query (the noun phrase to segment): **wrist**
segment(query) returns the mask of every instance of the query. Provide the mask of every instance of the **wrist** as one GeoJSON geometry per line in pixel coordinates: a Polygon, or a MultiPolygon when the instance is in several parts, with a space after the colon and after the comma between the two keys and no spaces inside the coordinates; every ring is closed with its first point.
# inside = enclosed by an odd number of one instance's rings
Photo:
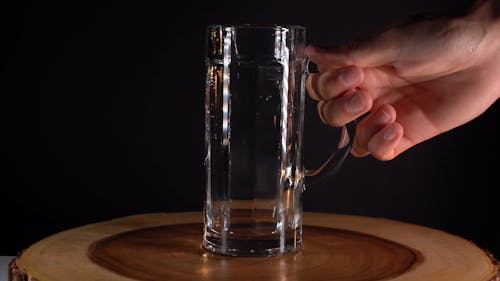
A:
{"type": "Polygon", "coordinates": [[[471,21],[479,23],[482,25],[487,33],[493,33],[498,34],[500,31],[500,0],[478,0],[463,19],[467,21],[471,21]]]}
{"type": "Polygon", "coordinates": [[[500,98],[500,80],[497,78],[500,73],[500,0],[478,0],[466,15],[453,19],[450,24],[451,25],[458,28],[469,35],[463,38],[474,38],[478,39],[475,48],[471,49],[470,53],[474,58],[470,67],[475,68],[475,71],[482,72],[483,79],[489,79],[491,91],[490,92],[491,103],[500,98]]]}
{"type": "Polygon", "coordinates": [[[458,19],[465,26],[474,30],[473,32],[477,34],[482,38],[479,45],[478,44],[477,52],[480,56],[479,61],[484,62],[491,62],[492,59],[498,61],[500,54],[500,0],[478,0],[469,12],[465,16],[458,19]]]}

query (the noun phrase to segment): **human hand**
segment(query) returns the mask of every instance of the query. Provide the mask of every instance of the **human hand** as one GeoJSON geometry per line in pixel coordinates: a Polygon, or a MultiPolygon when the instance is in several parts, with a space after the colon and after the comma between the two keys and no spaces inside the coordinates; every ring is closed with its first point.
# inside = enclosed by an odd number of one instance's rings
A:
{"type": "Polygon", "coordinates": [[[463,18],[424,20],[394,27],[372,38],[335,48],[321,48],[312,45],[307,47],[306,52],[311,61],[318,65],[319,73],[310,75],[307,82],[307,90],[312,99],[318,100],[318,111],[323,122],[333,126],[341,126],[367,113],[356,125],[356,133],[351,152],[354,156],[361,157],[370,154],[380,160],[390,160],[413,146],[437,135],[461,125],[480,115],[496,101],[500,94],[500,29],[497,17],[492,11],[495,9],[493,0],[484,2],[463,18]]]}

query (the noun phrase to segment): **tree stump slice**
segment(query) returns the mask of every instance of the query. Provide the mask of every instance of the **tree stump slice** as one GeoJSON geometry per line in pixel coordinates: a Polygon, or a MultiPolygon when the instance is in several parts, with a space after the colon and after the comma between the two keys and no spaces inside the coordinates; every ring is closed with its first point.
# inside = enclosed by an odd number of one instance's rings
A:
{"type": "Polygon", "coordinates": [[[87,225],[54,234],[28,247],[10,263],[9,281],[62,281],[191,280],[249,280],[368,281],[374,280],[397,281],[500,281],[499,264],[489,252],[462,238],[442,231],[412,224],[381,218],[308,212],[304,212],[303,249],[299,252],[270,257],[231,257],[206,253],[201,249],[202,229],[202,212],[182,212],[178,213],[156,213],[135,215],[87,225]]]}

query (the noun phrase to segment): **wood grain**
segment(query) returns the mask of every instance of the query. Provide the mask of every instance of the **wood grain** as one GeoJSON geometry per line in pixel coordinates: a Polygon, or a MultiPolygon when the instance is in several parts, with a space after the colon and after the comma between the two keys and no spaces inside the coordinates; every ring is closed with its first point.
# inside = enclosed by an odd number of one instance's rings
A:
{"type": "Polygon", "coordinates": [[[409,269],[417,260],[417,253],[399,244],[373,236],[355,232],[324,227],[304,226],[305,248],[300,252],[265,258],[240,257],[236,258],[219,255],[205,254],[200,245],[201,224],[181,224],[142,229],[119,234],[105,238],[92,244],[89,250],[89,257],[98,264],[111,270],[129,277],[147,281],[162,280],[291,280],[323,280],[338,280],[353,281],[378,280],[397,276],[409,269]]]}
{"type": "Polygon", "coordinates": [[[25,250],[11,263],[9,280],[16,281],[79,281],[172,280],[336,280],[445,281],[499,281],[499,266],[493,256],[473,243],[457,236],[426,227],[381,218],[319,213],[304,213],[303,251],[274,257],[258,258],[229,257],[205,253],[200,247],[202,237],[201,226],[202,214],[198,212],[183,213],[135,215],[92,224],[58,233],[41,240],[25,250]]]}

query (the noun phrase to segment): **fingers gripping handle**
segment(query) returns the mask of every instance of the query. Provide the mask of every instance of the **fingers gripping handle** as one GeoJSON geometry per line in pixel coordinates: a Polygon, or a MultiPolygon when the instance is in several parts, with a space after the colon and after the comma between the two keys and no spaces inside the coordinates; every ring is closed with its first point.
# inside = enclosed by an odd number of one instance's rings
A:
{"type": "MultiPolygon", "coordinates": [[[[355,130],[355,121],[353,121],[341,127],[341,135],[337,146],[325,162],[315,169],[305,168],[306,184],[309,185],[313,185],[323,181],[331,177],[338,172],[344,161],[349,154],[353,142],[355,130]]],[[[310,73],[316,72],[316,66],[312,62],[308,60],[306,67],[306,76],[310,73]]]]}

